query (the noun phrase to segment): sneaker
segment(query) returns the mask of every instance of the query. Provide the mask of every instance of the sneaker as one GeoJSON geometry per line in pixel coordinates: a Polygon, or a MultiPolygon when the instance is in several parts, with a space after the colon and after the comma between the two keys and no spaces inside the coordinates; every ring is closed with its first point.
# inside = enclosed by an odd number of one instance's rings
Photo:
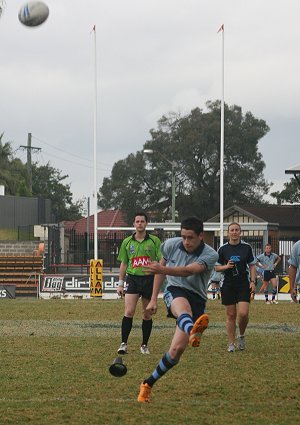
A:
{"type": "Polygon", "coordinates": [[[275,300],[273,300],[272,299],[271,304],[273,304],[277,305],[279,303],[275,300]]]}
{"type": "Polygon", "coordinates": [[[238,339],[238,346],[239,350],[245,350],[245,337],[243,336],[239,336],[238,339]]]}
{"type": "Polygon", "coordinates": [[[146,383],[142,383],[140,387],[140,391],[137,400],[139,402],[149,402],[150,400],[150,396],[152,387],[151,387],[146,383]]]}
{"type": "Polygon", "coordinates": [[[202,334],[206,329],[208,327],[209,321],[209,317],[207,314],[203,314],[196,320],[192,329],[190,333],[189,342],[189,344],[193,347],[199,347],[202,334]]]}
{"type": "Polygon", "coordinates": [[[269,304],[270,304],[270,300],[269,302],[268,300],[264,303],[269,304]]]}
{"type": "Polygon", "coordinates": [[[127,343],[122,342],[117,352],[119,354],[123,355],[128,353],[127,348],[127,343]]]}
{"type": "Polygon", "coordinates": [[[228,346],[228,350],[226,351],[231,352],[235,352],[235,344],[234,343],[230,343],[228,346]]]}
{"type": "Polygon", "coordinates": [[[144,354],[150,354],[149,350],[147,346],[148,345],[141,345],[140,350],[141,353],[144,354]]]}

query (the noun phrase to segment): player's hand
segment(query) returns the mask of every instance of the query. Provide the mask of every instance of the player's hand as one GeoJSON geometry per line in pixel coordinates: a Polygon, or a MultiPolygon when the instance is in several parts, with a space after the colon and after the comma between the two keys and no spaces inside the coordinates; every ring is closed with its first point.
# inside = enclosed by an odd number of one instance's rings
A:
{"type": "Polygon", "coordinates": [[[253,300],[255,296],[256,290],[256,286],[254,282],[250,282],[251,295],[249,296],[251,296],[251,300],[253,300]]]}
{"type": "Polygon", "coordinates": [[[117,293],[119,297],[123,298],[124,292],[124,287],[120,286],[118,286],[117,289],[117,293]]]}
{"type": "Polygon", "coordinates": [[[227,268],[229,268],[229,269],[234,267],[235,263],[234,261],[230,260],[229,260],[227,264],[227,268]]]}
{"type": "Polygon", "coordinates": [[[147,305],[146,310],[152,314],[156,314],[157,310],[157,301],[155,300],[150,300],[149,304],[147,305]]]}
{"type": "Polygon", "coordinates": [[[290,290],[291,297],[293,302],[296,303],[297,303],[297,294],[295,289],[291,289],[293,290],[290,290]]]}
{"type": "Polygon", "coordinates": [[[148,265],[144,267],[144,270],[146,274],[159,274],[161,271],[161,266],[159,262],[152,261],[151,263],[150,261],[148,265]]]}

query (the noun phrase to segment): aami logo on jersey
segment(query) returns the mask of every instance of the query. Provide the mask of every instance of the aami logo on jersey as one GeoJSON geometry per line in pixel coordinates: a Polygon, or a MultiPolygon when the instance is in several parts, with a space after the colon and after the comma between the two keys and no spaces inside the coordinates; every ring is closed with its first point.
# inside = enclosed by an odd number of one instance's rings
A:
{"type": "Polygon", "coordinates": [[[132,267],[134,268],[147,266],[150,262],[150,258],[147,256],[140,256],[132,259],[132,267]]]}
{"type": "Polygon", "coordinates": [[[230,261],[236,262],[240,262],[240,256],[231,256],[230,259],[230,261]]]}

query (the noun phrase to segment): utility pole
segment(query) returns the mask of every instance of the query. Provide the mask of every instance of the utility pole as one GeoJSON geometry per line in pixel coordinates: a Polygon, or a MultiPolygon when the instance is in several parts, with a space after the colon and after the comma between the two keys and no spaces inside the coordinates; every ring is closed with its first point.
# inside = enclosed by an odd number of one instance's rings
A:
{"type": "Polygon", "coordinates": [[[27,162],[28,180],[28,184],[30,192],[32,193],[32,159],[31,152],[32,150],[36,151],[40,151],[42,149],[40,148],[31,146],[32,134],[28,132],[27,146],[23,145],[20,145],[21,148],[26,149],[27,149],[27,162]]]}

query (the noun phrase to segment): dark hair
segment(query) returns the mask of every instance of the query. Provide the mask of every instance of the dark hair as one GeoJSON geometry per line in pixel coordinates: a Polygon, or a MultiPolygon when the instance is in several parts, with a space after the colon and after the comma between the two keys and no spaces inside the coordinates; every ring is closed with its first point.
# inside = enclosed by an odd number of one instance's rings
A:
{"type": "Polygon", "coordinates": [[[146,213],[144,212],[137,212],[136,214],[135,212],[134,219],[135,222],[135,218],[138,216],[142,216],[144,217],[146,222],[148,223],[148,217],[146,213]]]}
{"type": "Polygon", "coordinates": [[[196,217],[189,217],[184,219],[183,219],[181,223],[181,229],[192,230],[198,235],[203,232],[203,221],[196,217]]]}

